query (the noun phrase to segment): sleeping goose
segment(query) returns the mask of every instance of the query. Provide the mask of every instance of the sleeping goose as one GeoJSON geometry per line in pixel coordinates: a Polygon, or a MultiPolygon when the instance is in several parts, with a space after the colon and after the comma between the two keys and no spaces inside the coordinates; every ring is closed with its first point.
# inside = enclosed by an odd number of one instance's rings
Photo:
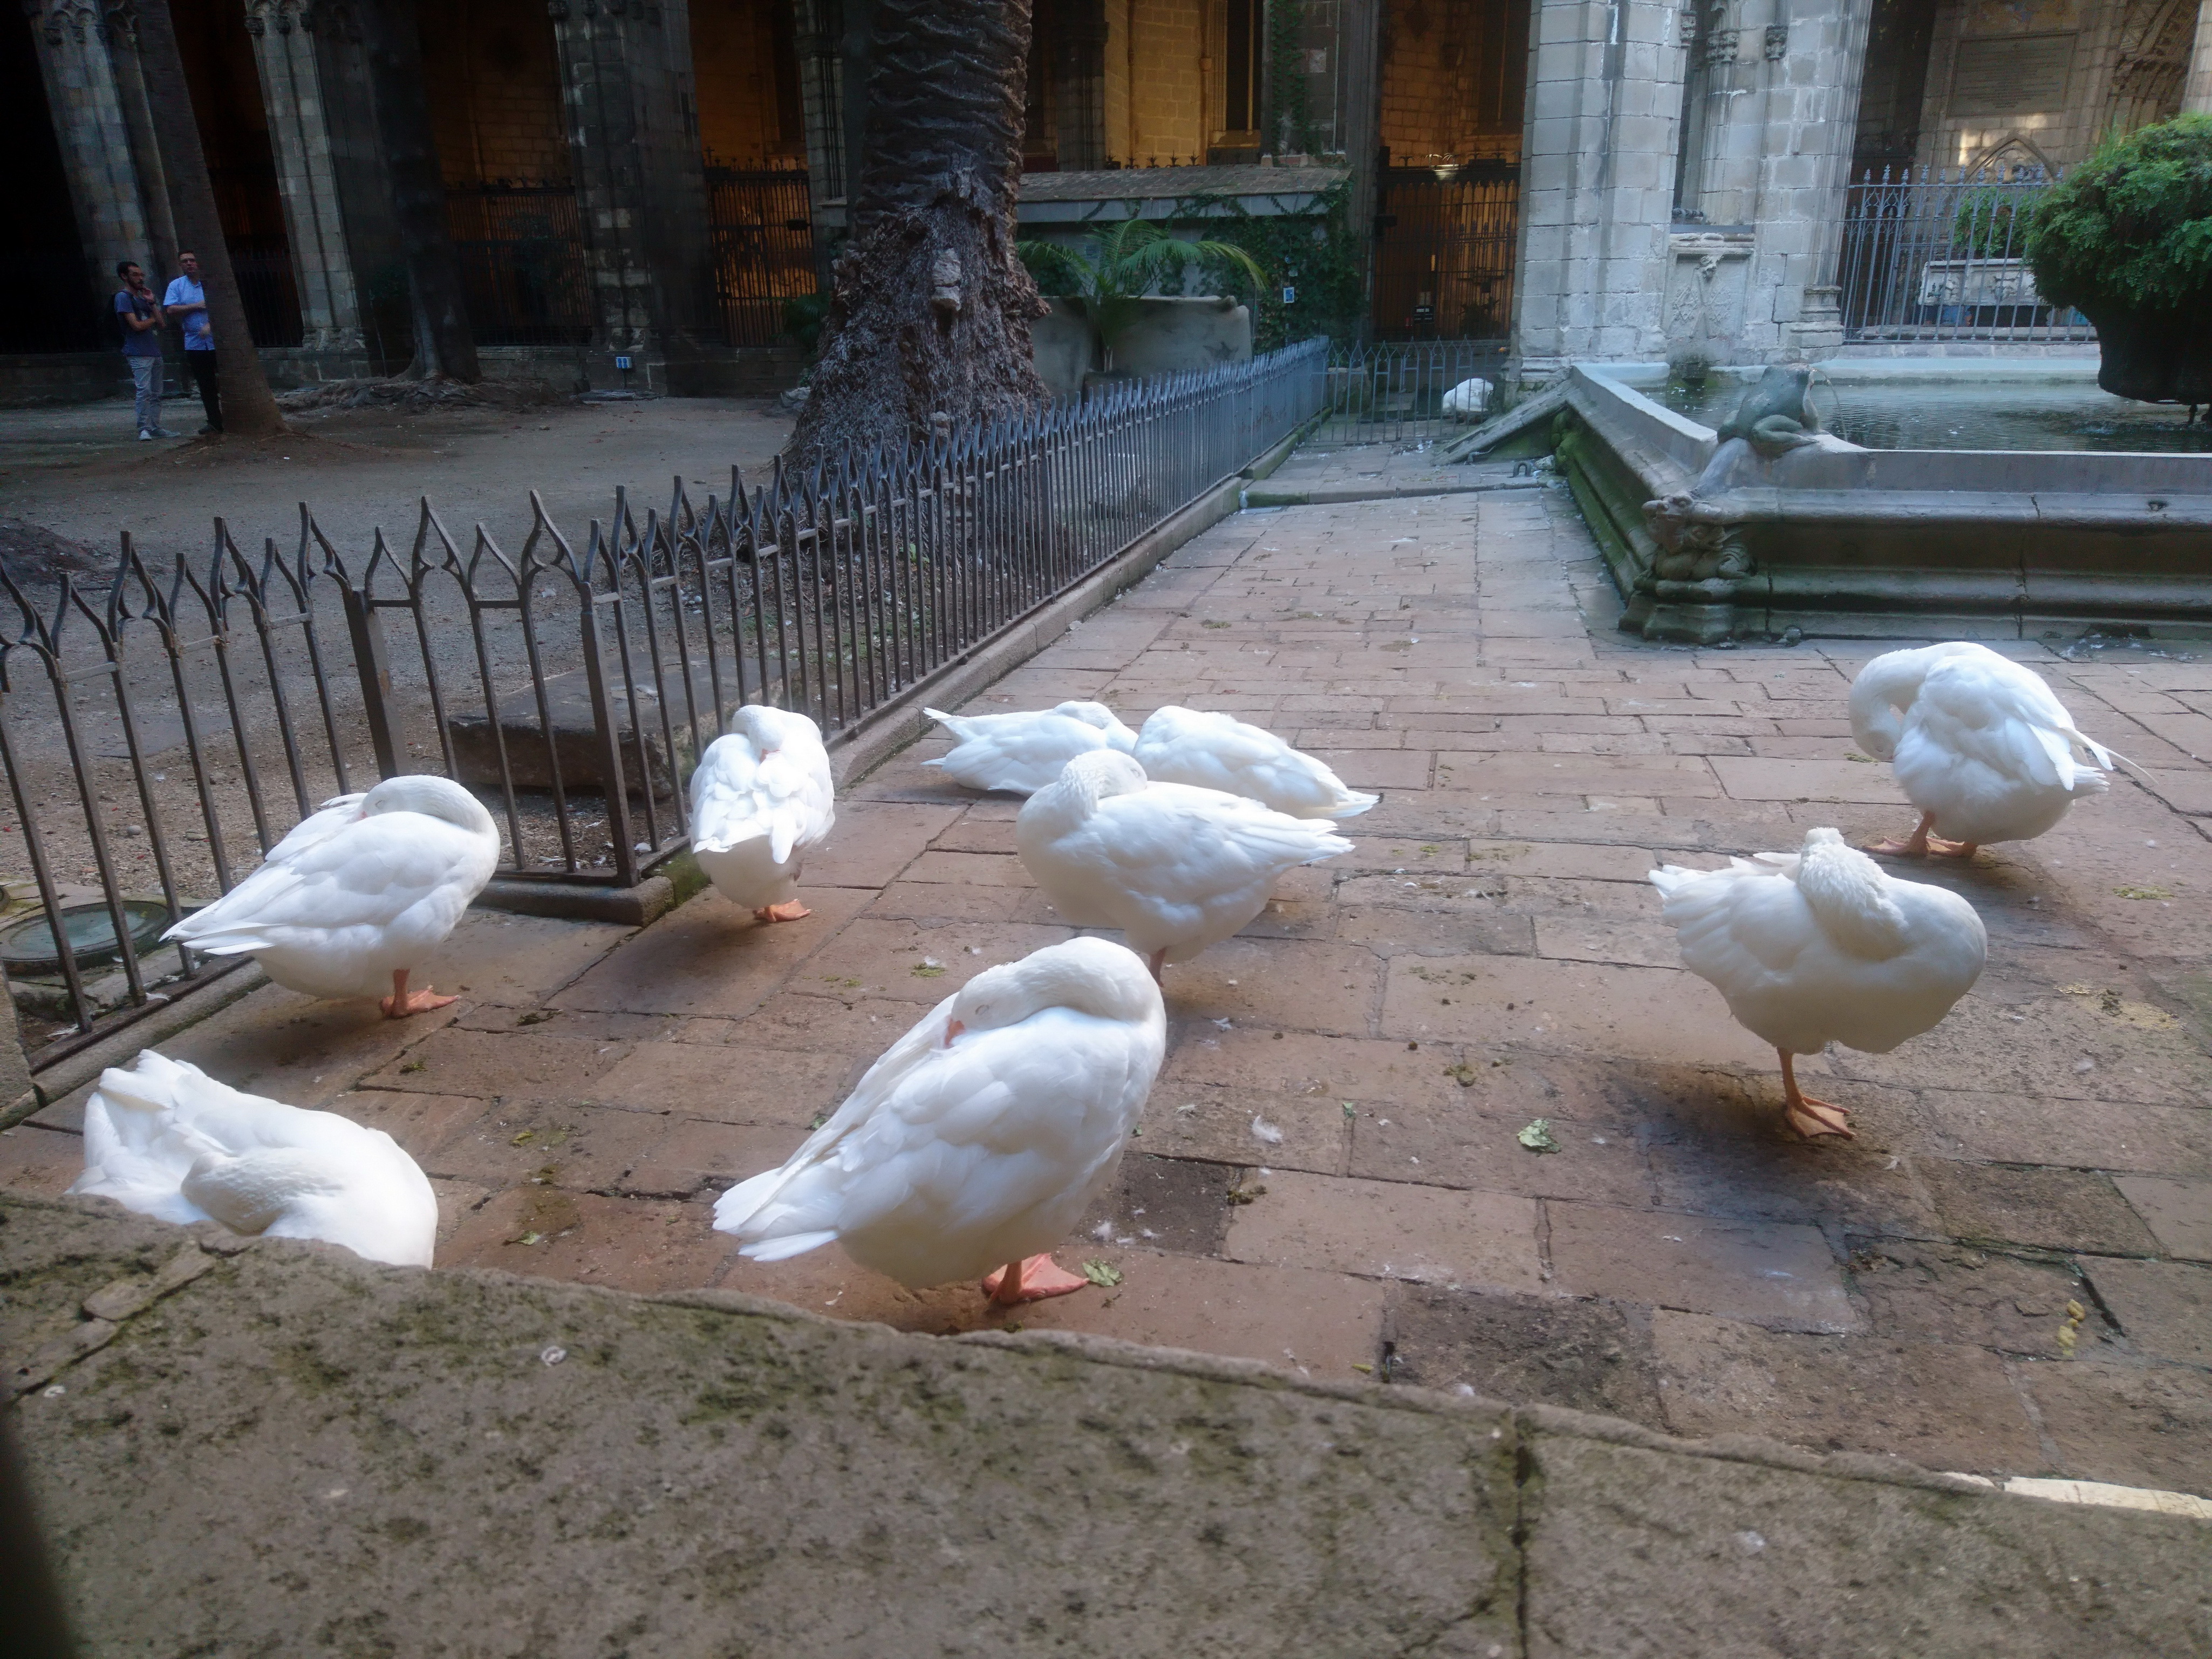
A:
{"type": "Polygon", "coordinates": [[[1252,921],[1265,908],[1275,880],[1290,869],[1349,852],[1352,845],[1319,823],[1284,815],[1240,796],[1186,785],[1151,781],[1134,758],[1101,750],[1069,761],[1057,782],[1033,794],[1016,818],[1017,848],[1027,870],[1065,920],[1077,926],[1119,927],[1158,979],[1164,963],[1185,962],[1252,921]]]}
{"type": "Polygon", "coordinates": [[[1055,781],[1066,763],[1078,754],[1109,748],[1129,753],[1138,737],[1109,709],[1096,702],[1067,701],[1048,710],[984,715],[957,715],[927,708],[924,714],[945,726],[960,741],[945,757],[922,763],[943,768],[957,782],[972,789],[1028,794],[1055,781]]]}
{"type": "Polygon", "coordinates": [[[2113,753],[2081,732],[2045,681],[2033,672],[1977,643],[1953,642],[1886,653],[1868,663],[1853,682],[1849,706],[1854,738],[1869,757],[1891,761],[1899,785],[1923,817],[1910,836],[1873,842],[1867,850],[1909,856],[1970,856],[1980,843],[2033,838],[2054,827],[2075,798],[2106,791],[2113,753]]]}
{"type": "Polygon", "coordinates": [[[691,780],[691,836],[694,857],[715,889],[766,923],[795,921],[812,914],[795,896],[804,856],[824,842],[834,823],[834,787],[829,760],[816,724],[802,714],[759,705],[738,708],[732,722],[737,728],[709,745],[691,780]]]}
{"type": "Polygon", "coordinates": [[[367,792],[335,798],[277,842],[259,868],[221,898],[172,926],[162,936],[210,956],[252,955],[274,981],[313,997],[373,997],[390,984],[380,1006],[395,1019],[447,1006],[456,999],[408,988],[408,976],[452,932],[495,869],[502,843],[491,817],[468,790],[444,777],[411,774],[386,780],[367,792]]]}
{"type": "Polygon", "coordinates": [[[1326,763],[1297,750],[1270,732],[1229,715],[1169,705],[1154,711],[1138,732],[1133,757],[1154,781],[1180,783],[1247,797],[1280,812],[1299,818],[1338,818],[1364,812],[1376,804],[1379,796],[1350,790],[1326,763]]]}
{"type": "Polygon", "coordinates": [[[212,1219],[240,1234],[326,1240],[372,1261],[428,1267],[431,1263],[439,1217],[434,1193],[417,1164],[387,1135],[333,1113],[301,1109],[232,1089],[191,1066],[145,1049],[131,1067],[104,1070],[84,1109],[85,1169],[69,1192],[106,1197],[158,1219],[179,1224],[212,1219]]]}
{"type": "Polygon", "coordinates": [[[1786,1121],[1803,1136],[1850,1135],[1844,1109],[1802,1095],[1794,1075],[1793,1055],[1818,1053],[1830,1042],[1881,1054],[1934,1028],[1974,984],[1986,960],[1986,936],[1980,919],[1966,900],[1936,886],[1893,879],[1830,828],[1814,828],[1797,854],[1758,854],[1755,861],[1731,858],[1729,868],[1705,872],[1666,865],[1649,876],[1663,896],[1662,918],[1677,931],[1684,965],[1720,990],[1738,1023],[1778,1050],[1784,1078],[1786,1121]]]}
{"type": "Polygon", "coordinates": [[[985,1273],[984,1292],[1006,1305],[1070,1292],[1088,1281],[1058,1267],[1049,1257],[1113,1176],[1164,1055],[1165,1018],[1160,992],[1127,949],[1095,938],[1078,938],[985,970],[936,1006],[880,1057],[833,1116],[781,1166],[728,1189],[716,1204],[714,1226],[743,1240],[741,1255],[776,1261],[836,1241],[860,1265],[917,1288],[985,1273]]]}

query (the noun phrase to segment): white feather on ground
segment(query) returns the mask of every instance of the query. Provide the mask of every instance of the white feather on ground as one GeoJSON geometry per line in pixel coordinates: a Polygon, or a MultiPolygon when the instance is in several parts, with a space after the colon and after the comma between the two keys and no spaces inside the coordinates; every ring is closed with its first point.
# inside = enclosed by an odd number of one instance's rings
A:
{"type": "Polygon", "coordinates": [[[1243,796],[1297,818],[1338,818],[1365,812],[1380,797],[1351,790],[1326,763],[1297,750],[1271,732],[1228,714],[1167,705],[1153,712],[1138,732],[1133,757],[1152,781],[1183,784],[1243,796]]]}
{"type": "Polygon", "coordinates": [[[371,1261],[425,1267],[431,1265],[438,1221],[435,1194],[417,1164],[387,1135],[330,1112],[304,1109],[232,1089],[191,1066],[146,1049],[131,1067],[105,1070],[85,1106],[85,1170],[69,1191],[112,1199],[135,1211],[177,1224],[211,1219],[242,1234],[316,1239],[339,1244],[371,1261]]]}

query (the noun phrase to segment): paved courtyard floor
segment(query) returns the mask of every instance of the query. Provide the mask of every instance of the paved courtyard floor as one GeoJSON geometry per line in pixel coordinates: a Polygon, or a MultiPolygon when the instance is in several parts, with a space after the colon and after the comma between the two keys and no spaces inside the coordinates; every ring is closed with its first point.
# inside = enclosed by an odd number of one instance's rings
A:
{"type": "MultiPolygon", "coordinates": [[[[1777,1062],[1679,963],[1645,874],[1654,863],[1795,847],[1815,823],[1863,839],[1911,823],[1887,769],[1854,753],[1844,696],[1869,647],[1686,651],[1627,640],[1601,563],[1564,493],[1509,490],[1251,512],[1225,521],[975,702],[983,711],[1095,696],[1133,723],[1165,701],[1238,712],[1319,754],[1383,802],[1346,826],[1353,854],[1295,874],[1248,933],[1167,975],[1171,1054],[1118,1186],[1062,1255],[1119,1267],[1121,1283],[1021,1310],[1019,1322],[1605,1412],[1692,1437],[1743,1431],[1980,1473],[2048,1474],[2212,1493],[2212,665],[2120,648],[2069,660],[2022,645],[2088,730],[2149,769],[2035,842],[1924,873],[1969,896],[1990,927],[1989,970],[1942,1028],[1885,1057],[1835,1051],[1805,1065],[1816,1091],[1853,1109],[1858,1139],[1807,1146],[1781,1128],[1777,1062]],[[1541,1116],[1559,1150],[1532,1152],[1516,1137],[1541,1116]]],[[[435,1177],[447,1214],[440,1261],[643,1289],[720,1285],[924,1332],[1008,1322],[966,1285],[909,1294],[825,1251],[767,1268],[738,1261],[708,1224],[711,1200],[733,1180],[780,1161],[898,1032],[975,970],[1068,935],[1013,854],[1014,799],[967,796],[924,767],[938,741],[906,751],[852,790],[804,889],[813,919],[765,929],[710,892],[642,931],[477,915],[430,976],[464,1001],[401,1027],[266,988],[167,1047],[234,1083],[387,1127],[435,1177]]],[[[0,1139],[0,1183],[52,1193],[76,1174],[75,1109],[66,1103],[0,1139]]]]}

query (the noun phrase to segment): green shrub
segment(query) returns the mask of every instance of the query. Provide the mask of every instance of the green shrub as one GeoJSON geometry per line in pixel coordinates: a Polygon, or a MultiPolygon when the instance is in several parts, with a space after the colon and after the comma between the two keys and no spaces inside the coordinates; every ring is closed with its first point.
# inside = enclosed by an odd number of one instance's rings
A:
{"type": "Polygon", "coordinates": [[[1079,301],[1098,331],[1109,357],[1122,333],[1142,313],[1141,300],[1170,278],[1182,284],[1186,268],[1194,263],[1212,270],[1227,267],[1256,283],[1264,274],[1243,248],[1228,242],[1206,240],[1187,241],[1174,238],[1157,222],[1132,216],[1114,223],[1097,237],[1095,256],[1056,244],[1025,240],[1017,242],[1017,252],[1043,293],[1079,301]]]}
{"type": "Polygon", "coordinates": [[[1980,190],[1970,191],[1960,198],[1954,216],[1952,245],[1954,257],[1993,259],[2023,258],[2027,239],[2041,198],[2039,195],[2024,199],[2017,190],[1980,190]]]}
{"type": "Polygon", "coordinates": [[[2091,158],[2042,197],[2028,232],[2027,252],[2041,297],[2055,305],[2091,307],[2102,304],[2152,312],[2191,309],[2212,301],[2212,116],[2191,114],[2107,139],[2091,158]]]}

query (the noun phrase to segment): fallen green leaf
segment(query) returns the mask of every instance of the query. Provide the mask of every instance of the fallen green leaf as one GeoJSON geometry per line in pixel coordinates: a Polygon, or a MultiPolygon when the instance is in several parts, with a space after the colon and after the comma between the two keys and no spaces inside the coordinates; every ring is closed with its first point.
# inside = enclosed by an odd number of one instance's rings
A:
{"type": "Polygon", "coordinates": [[[1121,1271],[1109,1263],[1100,1261],[1088,1261],[1084,1263],[1083,1270],[1085,1278],[1091,1285],[1104,1288],[1110,1288],[1122,1283],[1124,1276],[1121,1271]]]}
{"type": "Polygon", "coordinates": [[[1872,763],[1872,757],[1855,751],[1846,753],[1844,758],[1849,762],[1863,763],[1872,763]]]}
{"type": "Polygon", "coordinates": [[[925,978],[933,978],[942,975],[945,970],[942,966],[925,963],[915,966],[910,971],[915,976],[925,978]]]}
{"type": "Polygon", "coordinates": [[[1479,1074],[1472,1066],[1464,1061],[1443,1069],[1443,1074],[1454,1079],[1462,1088],[1471,1086],[1479,1074]]]}
{"type": "Polygon", "coordinates": [[[543,1241],[544,1234],[532,1231],[522,1236],[519,1243],[524,1245],[534,1245],[543,1241]]]}
{"type": "Polygon", "coordinates": [[[2130,900],[2155,901],[2169,900],[2172,895],[2161,888],[2130,885],[2118,887],[2114,890],[2117,896],[2130,900]]]}
{"type": "Polygon", "coordinates": [[[817,1130],[828,1121],[827,1115],[817,1112],[811,1119],[808,1127],[811,1130],[817,1130]]]}
{"type": "Polygon", "coordinates": [[[427,1069],[426,1062],[419,1059],[415,1059],[402,1065],[398,1070],[403,1073],[422,1073],[427,1069]]]}
{"type": "Polygon", "coordinates": [[[1346,1119],[1356,1119],[1358,1114],[1352,1103],[1344,1101],[1341,1104],[1343,1114],[1346,1119]]]}
{"type": "Polygon", "coordinates": [[[1516,1138],[1523,1147],[1540,1153],[1555,1152],[1561,1149],[1551,1134],[1548,1118],[1540,1117],[1519,1132],[1516,1138]]]}
{"type": "Polygon", "coordinates": [[[1374,1370],[1373,1364],[1354,1362],[1351,1368],[1357,1371],[1371,1375],[1374,1370]]]}
{"type": "Polygon", "coordinates": [[[510,1144],[518,1146],[526,1145],[536,1138],[534,1130],[526,1129],[519,1133],[511,1138],[510,1144]]]}

